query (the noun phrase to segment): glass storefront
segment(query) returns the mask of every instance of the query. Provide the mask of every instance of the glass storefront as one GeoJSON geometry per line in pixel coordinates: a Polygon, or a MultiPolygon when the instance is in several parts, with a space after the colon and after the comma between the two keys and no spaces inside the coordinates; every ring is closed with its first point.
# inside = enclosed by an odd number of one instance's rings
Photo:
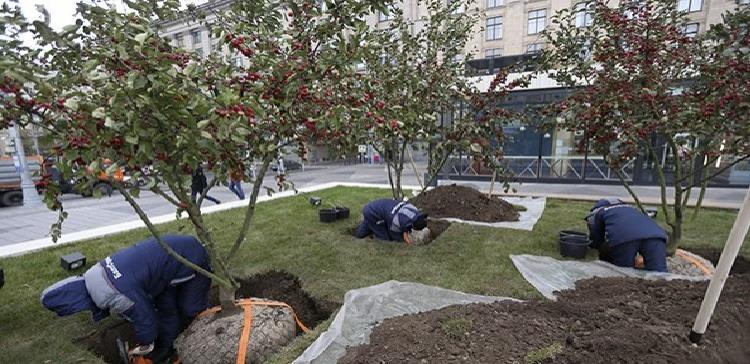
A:
{"type": "MultiPolygon", "coordinates": [[[[561,183],[619,183],[618,173],[628,182],[637,185],[658,185],[656,163],[662,167],[668,183],[672,183],[674,176],[674,168],[673,157],[663,138],[653,137],[651,142],[657,155],[655,159],[644,154],[625,162],[616,170],[609,167],[602,156],[592,153],[583,133],[577,133],[561,130],[542,130],[534,125],[541,125],[541,121],[530,118],[524,124],[518,123],[503,127],[505,138],[503,145],[504,163],[511,170],[518,181],[561,183]]],[[[708,175],[717,174],[711,181],[710,186],[746,186],[750,184],[750,159],[739,161],[731,157],[724,157],[709,165],[708,175]]],[[[491,170],[471,161],[464,153],[458,152],[447,162],[442,171],[443,177],[466,179],[490,179],[491,170]]],[[[563,89],[516,91],[502,107],[518,109],[529,105],[547,103],[565,97],[568,92],[563,89]]],[[[459,117],[470,111],[463,105],[457,104],[456,110],[440,114],[439,121],[444,128],[450,128],[454,118],[459,117]]]]}

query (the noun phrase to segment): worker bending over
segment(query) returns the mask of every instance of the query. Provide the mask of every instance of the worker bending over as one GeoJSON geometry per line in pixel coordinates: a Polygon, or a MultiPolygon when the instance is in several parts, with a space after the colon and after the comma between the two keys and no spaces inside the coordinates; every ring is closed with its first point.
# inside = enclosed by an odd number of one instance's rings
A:
{"type": "Polygon", "coordinates": [[[379,240],[394,241],[402,241],[406,240],[405,236],[413,230],[423,230],[426,226],[426,219],[427,215],[423,213],[413,205],[406,202],[389,199],[379,199],[371,202],[364,206],[363,211],[363,220],[357,229],[355,236],[358,238],[364,238],[372,234],[379,240]]]}
{"type": "Polygon", "coordinates": [[[653,220],[634,207],[630,206],[615,198],[598,200],[586,218],[591,241],[590,246],[600,251],[600,259],[605,260],[622,267],[634,267],[636,256],[639,252],[643,257],[646,270],[662,272],[667,272],[666,255],[666,248],[667,236],[664,230],[653,220]]]}
{"type": "MultiPolygon", "coordinates": [[[[69,277],[54,284],[43,291],[41,301],[44,307],[55,312],[60,316],[65,316],[86,310],[92,311],[94,320],[98,321],[113,313],[120,315],[132,323],[138,346],[131,353],[142,355],[148,355],[156,363],[169,359],[173,351],[172,347],[180,329],[181,319],[191,319],[207,308],[210,280],[172,257],[152,238],[114,253],[93,266],[82,276],[69,277]]],[[[209,257],[206,250],[198,240],[192,236],[164,235],[162,240],[183,257],[206,270],[210,270],[209,257]]]]}

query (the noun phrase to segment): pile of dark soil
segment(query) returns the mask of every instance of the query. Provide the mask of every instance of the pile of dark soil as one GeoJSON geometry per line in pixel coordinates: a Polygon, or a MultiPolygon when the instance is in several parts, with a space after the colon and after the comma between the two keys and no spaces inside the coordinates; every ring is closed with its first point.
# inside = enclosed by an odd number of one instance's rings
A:
{"type": "MultiPolygon", "coordinates": [[[[718,263],[722,250],[714,248],[708,247],[700,247],[694,248],[690,247],[692,248],[688,248],[689,251],[702,257],[712,262],[716,266],[718,263]]],[[[730,274],[741,274],[750,273],[750,260],[742,256],[738,256],[735,260],[731,270],[730,269],[730,274]]]]}
{"type": "Polygon", "coordinates": [[[95,331],[73,340],[75,344],[80,345],[102,358],[103,362],[114,364],[121,364],[121,360],[119,354],[117,346],[117,339],[119,338],[133,346],[136,341],[132,327],[129,322],[118,319],[105,323],[95,331]]]}
{"type": "Polygon", "coordinates": [[[246,279],[240,279],[239,282],[241,286],[236,294],[237,298],[248,298],[253,297],[270,299],[286,303],[292,307],[301,321],[308,327],[312,329],[319,323],[327,319],[338,306],[336,303],[316,300],[303,290],[299,278],[287,272],[281,271],[270,271],[265,273],[252,276],[246,279]]]}
{"type": "Polygon", "coordinates": [[[489,222],[518,221],[519,213],[512,204],[496,196],[490,198],[485,194],[469,187],[454,185],[447,185],[434,188],[413,198],[408,201],[433,218],[456,218],[469,221],[489,222]]]}
{"type": "Polygon", "coordinates": [[[447,221],[436,220],[432,219],[427,219],[427,227],[430,231],[431,241],[436,239],[438,237],[450,227],[451,223],[447,221]]]}
{"type": "MultiPolygon", "coordinates": [[[[451,223],[448,221],[444,221],[432,219],[427,219],[427,226],[430,231],[430,241],[434,240],[438,237],[450,227],[451,223]]],[[[356,232],[358,226],[352,226],[344,229],[344,234],[354,236],[356,232]]]]}
{"type": "Polygon", "coordinates": [[[576,289],[562,292],[557,302],[548,301],[508,302],[452,306],[444,309],[386,320],[375,328],[370,338],[370,344],[348,349],[347,354],[339,363],[417,363],[421,362],[528,363],[744,363],[750,362],[750,297],[746,294],[750,288],[750,275],[738,275],[729,277],[702,346],[693,347],[687,338],[708,282],[670,281],[651,281],[629,278],[592,279],[579,282],[576,289]]]}
{"type": "MultiPolygon", "coordinates": [[[[338,306],[336,303],[316,300],[303,290],[297,277],[289,273],[281,271],[272,271],[255,275],[245,279],[237,279],[241,286],[236,295],[238,299],[252,297],[269,299],[284,302],[290,305],[304,324],[311,329],[323,320],[327,319],[338,306]]],[[[128,342],[131,346],[136,342],[132,327],[127,321],[117,320],[117,321],[103,325],[95,331],[84,336],[74,339],[74,343],[84,346],[88,350],[101,357],[106,363],[121,364],[116,341],[118,337],[128,342]]],[[[218,290],[213,286],[209,294],[209,306],[218,306],[218,290]]],[[[189,321],[182,324],[183,330],[188,327],[189,321]]]]}

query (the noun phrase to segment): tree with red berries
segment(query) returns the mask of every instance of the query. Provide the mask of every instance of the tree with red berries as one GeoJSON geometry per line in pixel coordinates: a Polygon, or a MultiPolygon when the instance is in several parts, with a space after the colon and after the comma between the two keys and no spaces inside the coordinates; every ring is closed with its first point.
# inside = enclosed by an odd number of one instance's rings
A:
{"type": "MultiPolygon", "coordinates": [[[[615,6],[604,0],[598,0],[574,8],[563,10],[553,17],[553,25],[544,35],[551,46],[544,54],[545,70],[562,85],[579,88],[570,97],[554,105],[554,121],[551,126],[585,133],[586,139],[579,147],[602,155],[641,209],[641,202],[619,170],[624,163],[639,156],[654,169],[661,191],[661,209],[669,230],[669,249],[674,252],[681,240],[684,214],[693,189],[700,187],[702,196],[709,179],[749,157],[750,130],[747,126],[747,79],[748,49],[747,23],[732,21],[712,29],[707,36],[692,37],[684,31],[687,21],[685,15],[677,10],[673,1],[628,2],[615,6]],[[710,168],[720,158],[730,161],[717,170],[710,168]],[[672,197],[667,194],[668,185],[675,189],[672,197]],[[667,163],[661,163],[664,150],[667,163]]],[[[746,17],[729,14],[728,19],[746,17]]]]}
{"type": "Polygon", "coordinates": [[[360,129],[363,133],[360,138],[363,142],[372,143],[387,164],[394,199],[403,199],[402,178],[405,163],[411,162],[411,150],[431,144],[430,153],[431,164],[423,188],[431,184],[449,158],[460,150],[492,164],[501,150],[489,147],[491,139],[502,141],[502,130],[497,119],[509,118],[510,113],[506,110],[493,107],[492,98],[507,96],[507,91],[517,86],[505,82],[505,73],[494,82],[488,94],[480,94],[466,75],[465,55],[467,42],[474,34],[478,17],[475,11],[462,11],[472,3],[435,0],[423,0],[418,2],[428,10],[420,19],[407,19],[402,10],[396,7],[390,9],[392,19],[385,29],[373,29],[367,38],[369,55],[365,58],[367,79],[364,103],[367,110],[360,129]],[[468,104],[472,111],[464,118],[443,129],[437,119],[438,113],[452,111],[460,101],[468,104]]]}
{"type": "MultiPolygon", "coordinates": [[[[358,116],[357,76],[353,66],[359,52],[357,30],[364,28],[362,17],[379,6],[377,1],[348,0],[329,5],[325,14],[310,0],[292,0],[280,2],[236,2],[226,14],[219,14],[207,27],[235,52],[245,57],[244,67],[237,68],[220,57],[201,57],[181,50],[159,35],[159,25],[182,16],[178,1],[163,1],[129,0],[125,12],[80,2],[77,23],[57,33],[44,24],[22,24],[36,35],[43,51],[22,54],[4,45],[2,52],[20,58],[31,57],[31,64],[38,65],[32,96],[23,87],[29,78],[5,68],[2,127],[14,120],[9,110],[22,110],[30,116],[20,122],[37,125],[47,130],[56,138],[58,165],[66,179],[74,178],[87,185],[105,176],[135,210],[155,238],[175,258],[220,284],[225,302],[230,302],[237,286],[228,263],[246,240],[266,171],[281,149],[293,145],[303,154],[306,143],[322,139],[332,148],[347,144],[353,131],[351,120],[358,116]],[[236,170],[260,160],[260,167],[256,172],[243,223],[229,247],[220,246],[200,209],[202,198],[192,201],[190,194],[191,172],[207,161],[206,171],[216,176],[208,188],[225,180],[228,169],[236,170]],[[141,189],[113,178],[118,168],[130,170],[134,181],[148,174],[146,189],[170,202],[179,214],[186,214],[211,257],[214,272],[205,271],[176,254],[161,240],[159,232],[137,202],[141,189]]],[[[52,184],[44,196],[50,208],[60,211],[61,220],[52,230],[59,237],[59,225],[65,216],[57,188],[52,184]]]]}

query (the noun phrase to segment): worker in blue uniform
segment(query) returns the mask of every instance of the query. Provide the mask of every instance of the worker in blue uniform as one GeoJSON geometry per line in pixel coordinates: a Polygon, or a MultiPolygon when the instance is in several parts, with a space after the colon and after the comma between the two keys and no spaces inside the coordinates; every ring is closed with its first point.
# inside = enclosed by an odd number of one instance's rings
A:
{"type": "Polygon", "coordinates": [[[666,257],[667,248],[666,244],[667,238],[666,232],[652,219],[634,207],[626,204],[614,197],[597,201],[586,218],[591,241],[590,246],[600,251],[600,258],[622,267],[634,267],[637,253],[643,255],[645,269],[660,272],[667,272],[666,257]]]}
{"type": "Polygon", "coordinates": [[[426,226],[426,215],[413,205],[407,202],[388,199],[380,199],[368,203],[363,209],[363,220],[355,232],[356,238],[364,238],[371,235],[380,240],[393,241],[405,241],[404,235],[414,230],[423,230],[426,226]]]}
{"type": "MultiPolygon", "coordinates": [[[[179,332],[182,319],[191,319],[208,307],[208,293],[210,286],[210,279],[196,272],[167,253],[155,239],[151,238],[119,251],[107,257],[93,266],[82,276],[70,277],[56,283],[44,290],[41,296],[42,306],[55,312],[60,316],[65,316],[86,310],[92,311],[94,320],[99,321],[114,312],[132,323],[138,346],[130,353],[141,355],[147,355],[156,363],[169,359],[173,351],[172,346],[179,332]]],[[[207,251],[197,239],[191,236],[175,235],[165,235],[161,239],[182,257],[210,272],[210,261],[207,251]]]]}

